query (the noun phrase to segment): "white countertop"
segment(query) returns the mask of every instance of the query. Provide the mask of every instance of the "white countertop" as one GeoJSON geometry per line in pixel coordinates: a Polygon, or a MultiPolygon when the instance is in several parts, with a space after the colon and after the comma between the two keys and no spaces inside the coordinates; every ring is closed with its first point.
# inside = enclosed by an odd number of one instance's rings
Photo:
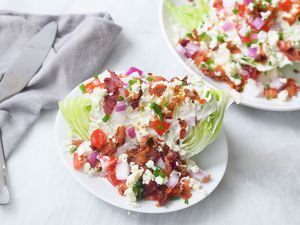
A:
{"type": "MultiPolygon", "coordinates": [[[[112,206],[96,198],[77,183],[65,168],[60,160],[54,141],[54,122],[56,111],[42,113],[41,117],[28,133],[10,159],[8,165],[12,196],[11,204],[6,206],[0,206],[0,225],[70,224],[75,225],[83,224],[87,225],[98,224],[126,224],[130,225],[141,224],[186,224],[211,224],[215,225],[224,224],[256,224],[287,224],[292,225],[300,224],[300,112],[293,112],[281,113],[261,111],[239,106],[233,106],[228,112],[225,119],[224,127],[227,134],[229,146],[229,157],[228,168],[224,178],[220,185],[207,199],[192,207],[178,212],[162,215],[150,215],[134,213],[129,214],[124,210],[112,206]]],[[[119,41],[104,67],[114,70],[122,70],[134,65],[148,71],[164,74],[185,74],[184,68],[180,65],[167,47],[162,35],[158,15],[159,1],[148,0],[52,0],[47,2],[38,0],[0,0],[0,9],[14,10],[37,13],[80,13],[100,11],[107,11],[112,15],[116,23],[120,24],[124,29],[119,41]]]]}

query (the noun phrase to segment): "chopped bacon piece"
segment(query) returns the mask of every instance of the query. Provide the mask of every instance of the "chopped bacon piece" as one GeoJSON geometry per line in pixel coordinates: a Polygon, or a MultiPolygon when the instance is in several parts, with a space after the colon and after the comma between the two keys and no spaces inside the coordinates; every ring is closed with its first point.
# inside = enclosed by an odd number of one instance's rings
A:
{"type": "Polygon", "coordinates": [[[300,61],[300,52],[295,49],[292,45],[291,41],[279,41],[278,44],[278,48],[287,56],[289,60],[294,61],[300,61]]]}
{"type": "Polygon", "coordinates": [[[105,113],[107,114],[111,114],[117,102],[118,94],[113,94],[115,95],[106,95],[104,98],[103,108],[105,113]]]}
{"type": "Polygon", "coordinates": [[[111,156],[116,152],[117,148],[117,144],[110,138],[107,142],[100,150],[100,152],[104,155],[111,156]]]}
{"type": "Polygon", "coordinates": [[[119,90],[117,89],[123,87],[123,83],[122,81],[114,72],[110,71],[109,70],[111,77],[108,77],[104,79],[105,88],[106,88],[108,92],[113,93],[115,93],[119,90]]]}
{"type": "Polygon", "coordinates": [[[227,47],[232,54],[242,53],[241,52],[241,50],[234,44],[230,41],[227,43],[227,47]]]}
{"type": "Polygon", "coordinates": [[[131,100],[131,105],[133,109],[137,108],[139,105],[139,101],[141,97],[143,94],[142,90],[139,90],[139,93],[132,96],[130,102],[131,100]]]}
{"type": "Polygon", "coordinates": [[[125,127],[123,126],[119,126],[117,129],[115,136],[117,147],[122,146],[125,142],[126,136],[125,127]]]}
{"type": "Polygon", "coordinates": [[[166,90],[167,86],[163,84],[158,84],[156,85],[152,88],[149,89],[150,94],[153,95],[153,94],[158,97],[161,97],[165,90],[166,90]]]}

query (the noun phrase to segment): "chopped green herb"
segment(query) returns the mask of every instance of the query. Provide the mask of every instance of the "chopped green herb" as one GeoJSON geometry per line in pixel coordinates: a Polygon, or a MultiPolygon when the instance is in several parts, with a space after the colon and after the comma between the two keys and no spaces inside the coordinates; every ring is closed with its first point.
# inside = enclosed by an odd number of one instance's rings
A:
{"type": "Polygon", "coordinates": [[[240,75],[239,74],[235,74],[233,77],[236,79],[241,79],[240,75]]]}
{"type": "Polygon", "coordinates": [[[97,78],[98,78],[98,75],[95,75],[92,77],[97,78]]]}
{"type": "Polygon", "coordinates": [[[224,36],[220,35],[218,35],[217,38],[218,42],[224,42],[224,36]]]}
{"type": "Polygon", "coordinates": [[[180,198],[176,196],[171,196],[173,197],[170,197],[171,202],[172,201],[179,200],[180,198]]]}
{"type": "Polygon", "coordinates": [[[278,32],[279,40],[283,40],[283,33],[282,32],[278,32]]]}
{"type": "Polygon", "coordinates": [[[192,38],[193,36],[193,34],[191,33],[187,33],[186,35],[187,37],[192,38]]]}
{"type": "Polygon", "coordinates": [[[102,119],[103,122],[107,122],[110,118],[110,115],[106,114],[102,119]]]}
{"type": "Polygon", "coordinates": [[[124,97],[122,96],[118,96],[117,101],[123,101],[124,99],[124,97]]]}
{"type": "Polygon", "coordinates": [[[270,86],[267,84],[264,85],[264,90],[266,90],[270,89],[270,86]]]}
{"type": "Polygon", "coordinates": [[[141,180],[137,180],[139,181],[132,187],[132,189],[136,196],[137,201],[139,201],[143,199],[144,188],[141,180]]]}
{"type": "Polygon", "coordinates": [[[257,8],[258,5],[257,1],[254,1],[253,3],[254,7],[252,8],[257,8]]]}
{"type": "Polygon", "coordinates": [[[158,167],[155,171],[154,169],[153,175],[156,177],[160,176],[159,175],[160,169],[158,167]]]}
{"type": "Polygon", "coordinates": [[[160,130],[164,130],[164,126],[162,125],[158,125],[157,129],[158,128],[160,130]]]}
{"type": "Polygon", "coordinates": [[[86,89],[84,84],[80,84],[80,86],[79,87],[82,92],[82,93],[86,93],[86,89]]]}
{"type": "Polygon", "coordinates": [[[231,11],[236,15],[238,14],[238,9],[236,8],[231,11]]]}
{"type": "Polygon", "coordinates": [[[205,95],[205,98],[208,98],[210,94],[210,92],[208,90],[205,95]]]}
{"type": "Polygon", "coordinates": [[[135,79],[131,79],[131,81],[130,79],[128,83],[129,85],[128,86],[129,90],[132,90],[132,87],[130,87],[138,81],[135,79]]]}
{"type": "Polygon", "coordinates": [[[163,170],[160,170],[159,172],[159,176],[163,178],[167,177],[166,176],[163,170]]]}
{"type": "Polygon", "coordinates": [[[262,4],[262,8],[265,9],[267,8],[267,4],[263,3],[265,4],[262,4]]]}
{"type": "Polygon", "coordinates": [[[166,109],[167,108],[169,104],[168,102],[164,102],[163,105],[166,109]]]}
{"type": "Polygon", "coordinates": [[[205,62],[209,65],[215,64],[214,63],[214,59],[211,58],[209,59],[205,62]]]}
{"type": "Polygon", "coordinates": [[[152,82],[154,79],[151,77],[147,77],[146,80],[150,82],[152,82]]]}
{"type": "Polygon", "coordinates": [[[268,62],[269,66],[272,66],[272,62],[270,61],[268,62]]]}
{"type": "Polygon", "coordinates": [[[271,3],[271,0],[265,0],[266,2],[271,3]]]}
{"type": "Polygon", "coordinates": [[[163,122],[163,115],[161,109],[161,107],[157,104],[154,102],[152,104],[151,102],[150,108],[154,110],[154,111],[158,116],[161,122],[162,120],[163,122]]]}
{"type": "Polygon", "coordinates": [[[246,47],[250,48],[249,47],[251,46],[252,42],[247,42],[246,45],[246,47]]]}
{"type": "Polygon", "coordinates": [[[97,172],[101,172],[102,171],[102,167],[100,167],[97,172]]]}
{"type": "Polygon", "coordinates": [[[206,32],[201,33],[199,36],[201,39],[204,39],[206,35],[206,32]]]}
{"type": "Polygon", "coordinates": [[[185,199],[184,202],[184,203],[188,205],[189,203],[189,199],[185,199]]]}
{"type": "Polygon", "coordinates": [[[78,146],[72,146],[71,150],[70,148],[70,152],[72,155],[75,151],[76,153],[77,147],[78,146]]]}

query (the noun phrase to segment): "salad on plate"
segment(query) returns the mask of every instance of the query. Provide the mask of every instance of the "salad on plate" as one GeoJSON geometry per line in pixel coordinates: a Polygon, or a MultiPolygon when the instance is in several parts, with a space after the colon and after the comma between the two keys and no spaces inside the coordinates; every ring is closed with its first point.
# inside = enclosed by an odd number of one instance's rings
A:
{"type": "Polygon", "coordinates": [[[252,96],[287,101],[298,95],[300,88],[295,79],[283,73],[281,69],[289,65],[295,64],[300,61],[300,0],[213,0],[209,1],[203,0],[186,0],[186,4],[180,6],[171,0],[166,0],[165,4],[178,24],[174,25],[173,32],[179,35],[176,40],[176,49],[179,54],[189,60],[205,75],[215,80],[227,83],[231,88],[252,96]]]}
{"type": "Polygon", "coordinates": [[[74,169],[85,173],[98,179],[106,179],[119,190],[120,195],[125,196],[130,204],[137,206],[140,200],[153,200],[157,202],[157,206],[164,206],[168,201],[180,199],[187,204],[194,190],[205,194],[205,185],[214,177],[200,168],[190,157],[200,152],[215,139],[221,127],[225,111],[231,101],[230,97],[222,91],[212,89],[204,85],[199,77],[189,76],[182,78],[175,77],[169,80],[163,77],[144,72],[132,66],[126,73],[118,73],[108,70],[83,83],[79,87],[83,94],[74,98],[67,98],[59,103],[60,112],[69,126],[71,131],[65,146],[72,156],[74,169]]]}

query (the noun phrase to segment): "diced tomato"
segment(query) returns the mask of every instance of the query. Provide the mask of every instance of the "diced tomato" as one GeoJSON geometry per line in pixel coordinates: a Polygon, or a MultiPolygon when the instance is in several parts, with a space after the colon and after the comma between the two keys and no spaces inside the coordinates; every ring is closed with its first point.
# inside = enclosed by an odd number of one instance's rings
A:
{"type": "Polygon", "coordinates": [[[84,163],[83,158],[76,153],[74,153],[73,156],[73,165],[76,170],[78,170],[82,168],[84,163]]]}
{"type": "Polygon", "coordinates": [[[106,140],[106,133],[105,133],[101,130],[100,129],[96,129],[91,135],[90,140],[91,140],[91,144],[92,146],[98,148],[96,149],[101,149],[104,144],[105,144],[106,140]]]}
{"type": "Polygon", "coordinates": [[[189,181],[185,181],[182,186],[182,198],[184,199],[188,199],[192,196],[191,192],[190,183],[189,181]]]}
{"type": "Polygon", "coordinates": [[[280,10],[285,11],[285,12],[289,12],[292,8],[293,4],[292,0],[286,0],[284,1],[280,1],[278,4],[279,11],[280,10]]]}
{"type": "Polygon", "coordinates": [[[166,122],[157,120],[153,121],[152,122],[151,120],[150,125],[156,132],[157,133],[161,136],[170,128],[170,124],[166,122]]]}
{"type": "Polygon", "coordinates": [[[97,78],[95,79],[89,83],[85,85],[86,92],[88,93],[92,93],[94,89],[98,87],[103,88],[104,88],[104,84],[100,82],[101,81],[97,78]]]}
{"type": "Polygon", "coordinates": [[[112,156],[98,155],[101,166],[103,170],[109,173],[111,173],[115,171],[116,164],[117,162],[117,158],[112,156]]]}
{"type": "Polygon", "coordinates": [[[218,10],[224,9],[223,8],[223,1],[221,0],[215,0],[213,4],[213,7],[217,9],[218,10]]]}
{"type": "Polygon", "coordinates": [[[293,47],[291,41],[279,41],[278,44],[279,49],[287,56],[289,60],[294,61],[300,61],[300,52],[293,47]]]}
{"type": "Polygon", "coordinates": [[[120,182],[117,180],[115,172],[113,173],[109,173],[107,176],[108,181],[114,186],[117,186],[120,182]]]}
{"type": "Polygon", "coordinates": [[[238,15],[241,17],[243,17],[245,15],[247,8],[245,4],[238,4],[237,7],[238,11],[238,15]]]}
{"type": "Polygon", "coordinates": [[[278,94],[278,90],[270,88],[271,89],[264,90],[264,91],[263,95],[268,98],[277,98],[278,94]]]}
{"type": "Polygon", "coordinates": [[[127,188],[127,186],[125,182],[123,181],[121,183],[120,181],[118,188],[118,192],[121,194],[119,195],[124,195],[124,193],[127,188]]]}
{"type": "Polygon", "coordinates": [[[287,82],[287,85],[286,90],[288,91],[289,97],[292,97],[297,95],[298,89],[297,85],[295,80],[291,78],[289,78],[287,82]]]}

